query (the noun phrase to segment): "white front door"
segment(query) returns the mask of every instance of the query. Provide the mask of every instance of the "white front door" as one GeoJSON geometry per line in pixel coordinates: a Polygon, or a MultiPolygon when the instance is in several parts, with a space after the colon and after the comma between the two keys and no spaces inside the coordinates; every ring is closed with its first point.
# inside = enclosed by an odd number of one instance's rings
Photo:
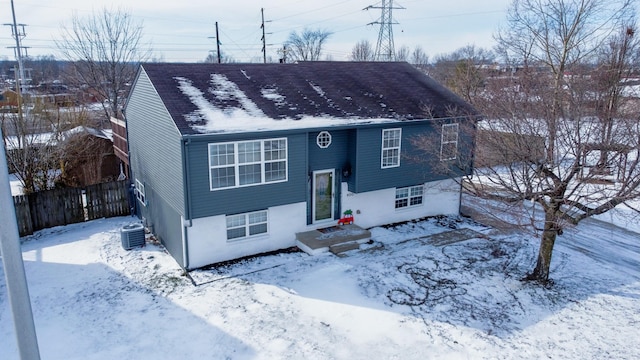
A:
{"type": "Polygon", "coordinates": [[[313,183],[312,206],[313,223],[329,221],[334,219],[334,169],[328,170],[313,171],[313,183]]]}

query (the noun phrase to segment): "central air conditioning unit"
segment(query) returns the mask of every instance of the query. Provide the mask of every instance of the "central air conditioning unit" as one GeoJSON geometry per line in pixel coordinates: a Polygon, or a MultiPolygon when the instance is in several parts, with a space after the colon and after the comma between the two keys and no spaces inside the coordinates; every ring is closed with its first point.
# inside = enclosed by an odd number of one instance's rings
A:
{"type": "Polygon", "coordinates": [[[145,235],[144,226],[139,223],[134,223],[132,224],[126,225],[121,228],[121,240],[122,246],[125,250],[129,250],[135,247],[145,246],[145,235]]]}

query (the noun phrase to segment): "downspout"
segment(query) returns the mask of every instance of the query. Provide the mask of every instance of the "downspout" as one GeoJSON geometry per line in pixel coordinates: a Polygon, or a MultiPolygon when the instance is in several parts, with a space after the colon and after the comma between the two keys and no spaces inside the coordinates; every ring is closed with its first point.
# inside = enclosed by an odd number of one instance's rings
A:
{"type": "Polygon", "coordinates": [[[182,146],[183,178],[183,192],[185,201],[184,208],[185,214],[183,218],[182,224],[183,258],[183,266],[185,270],[189,269],[188,242],[188,228],[192,226],[192,220],[191,215],[192,211],[191,206],[191,192],[189,186],[190,182],[189,163],[189,155],[188,146],[191,142],[191,138],[187,138],[186,141],[182,141],[182,146]]]}
{"type": "MultiPolygon", "coordinates": [[[[471,136],[470,162],[471,172],[471,178],[473,178],[473,174],[475,162],[475,151],[477,144],[476,145],[477,137],[477,123],[480,119],[480,116],[475,115],[473,119],[473,122],[471,136]]],[[[464,188],[463,184],[465,179],[461,178],[460,184],[458,213],[461,214],[462,206],[462,197],[464,188]]]]}

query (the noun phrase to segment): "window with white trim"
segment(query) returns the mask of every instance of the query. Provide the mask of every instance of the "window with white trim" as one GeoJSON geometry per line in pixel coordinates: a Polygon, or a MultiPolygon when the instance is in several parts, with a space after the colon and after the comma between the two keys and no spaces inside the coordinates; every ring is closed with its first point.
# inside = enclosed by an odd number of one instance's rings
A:
{"type": "Polygon", "coordinates": [[[273,139],[237,142],[209,144],[210,189],[214,190],[232,188],[278,182],[287,181],[287,138],[273,139]]]}
{"type": "Polygon", "coordinates": [[[226,216],[227,241],[237,240],[268,233],[268,214],[267,210],[226,216]]]}
{"type": "Polygon", "coordinates": [[[422,185],[409,187],[399,188],[396,189],[395,204],[395,209],[417,206],[423,204],[424,186],[422,185]]]}
{"type": "Polygon", "coordinates": [[[389,168],[396,167],[400,166],[400,159],[401,137],[401,128],[395,129],[384,129],[382,132],[382,139],[381,162],[381,168],[389,168]]]}
{"type": "Polygon", "coordinates": [[[327,148],[330,146],[332,139],[331,134],[327,131],[321,131],[317,136],[316,140],[317,144],[320,148],[327,148]]]}
{"type": "Polygon", "coordinates": [[[144,206],[146,206],[146,201],[145,190],[144,186],[140,181],[136,179],[135,182],[135,195],[137,200],[144,206]]]}
{"type": "Polygon", "coordinates": [[[440,159],[444,161],[445,160],[452,160],[457,158],[458,142],[458,136],[459,124],[456,123],[452,124],[446,124],[442,125],[441,146],[440,159]]]}

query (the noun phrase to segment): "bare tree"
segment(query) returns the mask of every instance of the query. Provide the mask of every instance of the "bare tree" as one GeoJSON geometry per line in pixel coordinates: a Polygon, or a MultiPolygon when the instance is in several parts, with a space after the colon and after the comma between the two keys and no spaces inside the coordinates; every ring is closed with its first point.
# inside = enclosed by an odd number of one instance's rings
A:
{"type": "Polygon", "coordinates": [[[375,57],[375,51],[371,43],[367,40],[361,40],[356,43],[352,49],[350,57],[350,61],[373,61],[375,57]]]}
{"type": "Polygon", "coordinates": [[[429,65],[429,56],[426,54],[421,46],[415,46],[413,53],[412,51],[410,62],[416,67],[421,70],[425,71],[428,69],[429,65]]]}
{"type": "Polygon", "coordinates": [[[50,102],[40,99],[35,102],[33,98],[26,104],[20,104],[29,111],[5,112],[0,113],[4,145],[7,150],[7,160],[10,170],[20,180],[24,193],[48,190],[57,185],[64,171],[62,160],[68,156],[68,149],[61,145],[64,131],[77,126],[86,126],[89,120],[88,111],[81,106],[61,109],[55,102],[50,102]]]}
{"type": "Polygon", "coordinates": [[[305,29],[299,34],[295,31],[291,32],[285,44],[288,50],[288,56],[294,60],[305,61],[316,61],[320,60],[323,46],[332,33],[330,31],[319,29],[313,30],[309,29],[305,29]]]}
{"type": "Polygon", "coordinates": [[[111,10],[105,8],[100,11],[83,18],[74,13],[70,26],[63,25],[61,33],[61,40],[56,41],[56,45],[65,58],[72,62],[71,77],[81,86],[87,86],[101,98],[106,124],[111,116],[118,116],[126,98],[129,84],[133,81],[138,63],[149,59],[151,53],[150,46],[142,42],[143,35],[141,22],[135,21],[130,14],[121,9],[111,10]]]}
{"type": "Polygon", "coordinates": [[[494,61],[494,56],[492,52],[486,49],[478,48],[473,45],[467,45],[449,54],[445,54],[437,56],[432,70],[430,74],[437,80],[459,95],[467,101],[473,104],[477,96],[482,90],[484,86],[487,74],[486,67],[494,61]]]}
{"type": "Polygon", "coordinates": [[[396,52],[396,61],[401,62],[405,62],[409,61],[410,53],[410,49],[408,46],[404,45],[399,48],[396,52]]]}
{"type": "Polygon", "coordinates": [[[634,9],[630,0],[514,0],[508,12],[508,24],[496,36],[500,57],[511,66],[509,72],[490,78],[482,94],[476,94],[474,104],[487,118],[478,125],[483,135],[478,137],[478,145],[491,153],[493,159],[501,160],[499,166],[489,164],[476,170],[471,187],[476,194],[519,205],[532,227],[542,235],[535,268],[525,279],[544,283],[548,282],[552,254],[556,238],[565,227],[578,225],[585,218],[604,213],[625,202],[640,198],[640,112],[622,92],[624,76],[638,66],[638,41],[635,35],[634,9]]]}
{"type": "MultiPolygon", "coordinates": [[[[221,50],[220,63],[234,63],[237,61],[232,57],[227,55],[223,52],[221,50]]],[[[204,60],[204,63],[218,63],[218,59],[216,54],[214,53],[216,52],[210,52],[204,60]]],[[[258,62],[262,59],[257,57],[254,59],[252,59],[252,62],[258,62]]]]}
{"type": "Polygon", "coordinates": [[[28,59],[24,62],[25,67],[31,69],[31,75],[32,83],[37,85],[41,83],[58,79],[60,75],[61,69],[60,63],[55,58],[53,55],[46,55],[28,59]]]}

